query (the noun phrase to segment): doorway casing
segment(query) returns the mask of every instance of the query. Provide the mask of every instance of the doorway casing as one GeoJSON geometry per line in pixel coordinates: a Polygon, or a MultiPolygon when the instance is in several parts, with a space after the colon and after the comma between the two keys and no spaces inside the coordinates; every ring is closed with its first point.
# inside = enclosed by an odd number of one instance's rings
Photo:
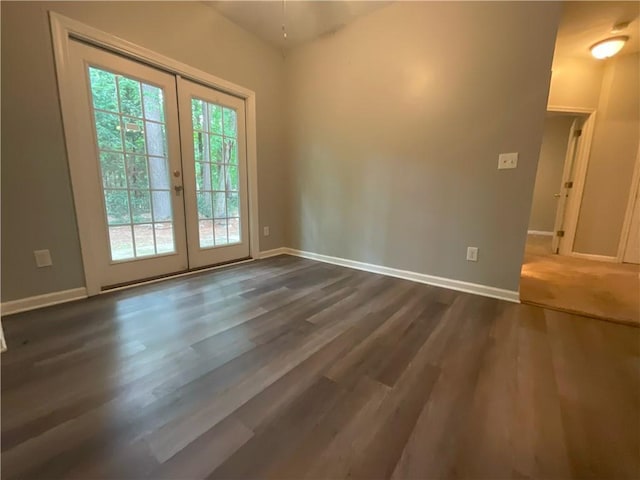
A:
{"type": "MultiPolygon", "coordinates": [[[[576,252],[573,249],[578,220],[584,189],[595,123],[596,110],[578,107],[556,106],[549,105],[546,111],[570,114],[585,117],[580,138],[575,155],[574,175],[570,178],[573,182],[572,193],[566,200],[563,225],[564,235],[559,244],[559,254],[569,256],[601,260],[616,261],[612,258],[576,252]]],[[[567,162],[565,157],[565,171],[563,171],[563,182],[568,181],[567,162]]],[[[573,154],[569,150],[566,155],[573,154]]]]}
{"type": "MultiPolygon", "coordinates": [[[[256,109],[255,92],[140,46],[72,19],[51,11],[49,12],[59,95],[63,120],[65,141],[69,163],[79,155],[77,144],[79,137],[74,119],[72,77],[69,67],[69,39],[76,39],[110,51],[173,74],[180,78],[184,78],[244,99],[246,122],[246,148],[248,179],[250,254],[252,258],[259,258],[259,230],[256,129],[256,109]]],[[[92,296],[101,292],[95,248],[90,228],[80,228],[92,224],[91,214],[83,200],[88,193],[83,190],[86,186],[82,178],[74,178],[74,171],[70,169],[84,272],[87,295],[92,296]]]]}

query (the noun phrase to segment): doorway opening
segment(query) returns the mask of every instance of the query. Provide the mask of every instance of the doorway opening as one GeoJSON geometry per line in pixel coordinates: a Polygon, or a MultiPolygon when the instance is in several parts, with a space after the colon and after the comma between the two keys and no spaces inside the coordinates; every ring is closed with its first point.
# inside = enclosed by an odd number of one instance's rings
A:
{"type": "Polygon", "coordinates": [[[110,288],[248,259],[259,255],[258,231],[255,93],[221,79],[77,22],[52,13],[51,22],[59,88],[76,215],[81,246],[87,293],[90,297],[110,288]]]}
{"type": "MultiPolygon", "coordinates": [[[[595,124],[595,111],[564,108],[550,108],[546,115],[544,132],[538,165],[520,285],[521,302],[583,315],[640,326],[640,309],[639,305],[640,287],[638,260],[634,253],[637,248],[637,236],[634,229],[638,229],[637,210],[638,172],[634,179],[635,188],[630,193],[628,228],[622,232],[624,246],[616,256],[601,255],[583,251],[585,228],[580,223],[587,214],[584,209],[593,207],[583,201],[595,124]]],[[[598,231],[586,231],[587,235],[596,235],[598,231]]]]}

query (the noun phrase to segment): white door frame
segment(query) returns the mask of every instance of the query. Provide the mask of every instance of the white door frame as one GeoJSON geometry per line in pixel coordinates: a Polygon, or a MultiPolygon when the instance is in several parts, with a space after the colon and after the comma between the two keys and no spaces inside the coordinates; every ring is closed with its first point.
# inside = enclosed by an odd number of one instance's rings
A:
{"type": "MultiPolygon", "coordinates": [[[[62,114],[67,155],[71,158],[78,155],[77,143],[80,139],[76,131],[77,123],[74,119],[73,97],[76,93],[73,88],[72,73],[69,67],[69,42],[71,38],[83,41],[119,54],[157,68],[233,95],[245,100],[248,181],[250,241],[250,254],[252,258],[259,258],[259,228],[256,129],[256,105],[255,92],[132,43],[128,41],[54,12],[49,13],[59,94],[62,114]]],[[[101,290],[95,248],[90,229],[78,228],[87,292],[89,296],[99,294],[101,290]]],[[[71,176],[78,225],[92,225],[91,212],[85,206],[84,199],[87,193],[83,190],[85,182],[80,178],[74,178],[73,170],[71,176]]]]}
{"type": "Polygon", "coordinates": [[[559,246],[563,237],[558,237],[557,232],[562,229],[565,221],[567,201],[572,192],[572,188],[566,186],[572,180],[575,170],[577,148],[581,136],[576,136],[576,133],[581,130],[584,122],[584,116],[574,116],[569,130],[561,180],[556,196],[557,198],[554,225],[552,232],[552,253],[559,253],[559,246]]]}
{"type": "Polygon", "coordinates": [[[632,216],[636,201],[640,201],[638,198],[638,191],[640,188],[640,145],[639,145],[635,163],[634,171],[631,185],[624,219],[616,258],[618,262],[622,263],[625,255],[626,248],[631,231],[630,230],[632,216]]]}
{"type": "Polygon", "coordinates": [[[573,194],[568,197],[566,202],[563,229],[565,233],[559,246],[559,253],[562,255],[586,258],[592,258],[594,256],[573,251],[573,249],[579,214],[583,196],[586,176],[594,130],[596,113],[595,109],[576,107],[550,105],[546,108],[548,112],[558,112],[572,114],[585,117],[582,129],[581,141],[578,142],[577,151],[575,159],[573,182],[573,194]]]}

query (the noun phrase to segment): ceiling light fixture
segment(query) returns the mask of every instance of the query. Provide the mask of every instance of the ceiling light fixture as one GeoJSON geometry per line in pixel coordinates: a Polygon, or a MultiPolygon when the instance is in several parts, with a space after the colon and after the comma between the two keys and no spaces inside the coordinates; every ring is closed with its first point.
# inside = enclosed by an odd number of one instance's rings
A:
{"type": "Polygon", "coordinates": [[[590,47],[591,54],[597,59],[604,59],[609,58],[617,54],[623,47],[626,42],[629,38],[628,36],[620,36],[614,37],[598,42],[590,47]]]}

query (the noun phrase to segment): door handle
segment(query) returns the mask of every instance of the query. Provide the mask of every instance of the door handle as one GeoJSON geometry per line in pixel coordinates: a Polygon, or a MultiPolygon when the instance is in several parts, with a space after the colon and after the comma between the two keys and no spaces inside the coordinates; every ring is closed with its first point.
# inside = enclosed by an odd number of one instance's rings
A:
{"type": "Polygon", "coordinates": [[[559,193],[557,193],[555,194],[554,195],[555,198],[560,198],[561,196],[561,194],[559,193]]]}
{"type": "Polygon", "coordinates": [[[178,197],[183,190],[185,188],[181,185],[174,185],[174,189],[177,197],[178,197]]]}

